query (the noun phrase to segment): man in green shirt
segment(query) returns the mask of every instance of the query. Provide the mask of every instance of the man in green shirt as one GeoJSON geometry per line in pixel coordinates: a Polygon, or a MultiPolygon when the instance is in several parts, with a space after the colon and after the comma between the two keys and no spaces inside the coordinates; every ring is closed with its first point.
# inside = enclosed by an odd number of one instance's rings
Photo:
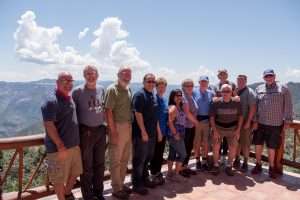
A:
{"type": "Polygon", "coordinates": [[[128,199],[131,189],[124,185],[124,181],[127,169],[127,165],[129,160],[131,150],[132,124],[132,113],[131,104],[132,94],[130,89],[129,84],[131,80],[131,69],[127,67],[121,67],[118,72],[118,79],[116,83],[114,83],[108,87],[105,97],[105,104],[107,120],[109,131],[109,150],[110,168],[113,192],[113,196],[119,199],[128,199]]]}

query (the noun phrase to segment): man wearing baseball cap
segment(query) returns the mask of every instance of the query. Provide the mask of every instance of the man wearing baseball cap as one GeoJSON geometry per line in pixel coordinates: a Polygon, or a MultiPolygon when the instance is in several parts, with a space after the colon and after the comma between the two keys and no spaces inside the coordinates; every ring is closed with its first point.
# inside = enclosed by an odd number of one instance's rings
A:
{"type": "Polygon", "coordinates": [[[257,96],[257,113],[254,119],[255,123],[253,128],[256,130],[253,137],[253,143],[255,144],[256,158],[256,166],[252,169],[252,174],[258,174],[262,172],[261,157],[262,152],[264,143],[266,143],[268,149],[269,167],[269,176],[272,178],[276,178],[276,171],[274,167],[275,163],[275,150],[279,148],[281,141],[281,136],[282,132],[287,128],[289,123],[292,122],[293,112],[293,108],[290,91],[286,86],[279,83],[275,81],[276,77],[275,73],[273,69],[268,69],[263,72],[263,78],[265,83],[258,86],[255,91],[257,96]]]}
{"type": "MultiPolygon", "coordinates": [[[[227,70],[223,68],[224,69],[219,69],[217,74],[219,81],[219,83],[213,87],[214,93],[215,91],[215,96],[220,97],[222,96],[221,89],[222,85],[227,84],[228,84],[232,87],[232,91],[233,91],[232,95],[235,96],[236,84],[228,80],[229,75],[227,70]]],[[[224,163],[225,163],[225,158],[227,154],[228,150],[228,145],[227,140],[225,137],[221,144],[220,152],[222,156],[221,162],[224,163]]]]}
{"type": "Polygon", "coordinates": [[[207,160],[209,148],[209,137],[210,133],[209,120],[209,108],[212,101],[212,99],[214,95],[213,91],[209,90],[208,87],[209,83],[209,79],[208,76],[200,76],[199,79],[199,88],[196,89],[194,93],[196,102],[197,102],[198,107],[197,112],[197,116],[198,124],[196,125],[196,129],[194,141],[194,149],[196,160],[196,166],[197,170],[208,170],[208,165],[207,160]],[[202,162],[201,164],[200,157],[200,147],[201,149],[202,162]]]}

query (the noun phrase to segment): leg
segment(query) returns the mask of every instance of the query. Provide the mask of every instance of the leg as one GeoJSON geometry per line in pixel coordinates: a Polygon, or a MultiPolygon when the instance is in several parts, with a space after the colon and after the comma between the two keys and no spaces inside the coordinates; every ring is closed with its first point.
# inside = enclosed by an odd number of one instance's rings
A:
{"type": "Polygon", "coordinates": [[[150,162],[153,158],[155,150],[155,147],[157,139],[156,137],[150,137],[148,143],[147,154],[146,159],[144,164],[143,175],[143,181],[147,181],[149,177],[149,170],[150,162]]]}
{"type": "Polygon", "coordinates": [[[194,150],[195,156],[197,161],[200,161],[200,156],[201,140],[201,125],[199,121],[198,124],[197,123],[195,132],[194,141],[194,150]]]}
{"type": "Polygon", "coordinates": [[[184,161],[187,156],[186,150],[185,147],[184,140],[182,139],[178,141],[176,141],[176,146],[175,144],[176,151],[178,155],[178,158],[176,164],[176,173],[178,174],[182,169],[182,165],[184,161]]]}
{"type": "Polygon", "coordinates": [[[269,165],[272,169],[274,167],[275,153],[275,149],[268,148],[268,155],[269,165]]]}
{"type": "Polygon", "coordinates": [[[255,150],[256,162],[259,164],[261,164],[261,157],[263,150],[263,145],[255,145],[255,150]]]}
{"type": "Polygon", "coordinates": [[[63,183],[58,183],[60,184],[54,184],[54,189],[57,196],[58,200],[65,200],[65,187],[63,183]]]}
{"type": "MultiPolygon", "coordinates": [[[[94,156],[94,152],[93,150],[95,137],[94,139],[94,134],[88,130],[85,130],[81,129],[80,138],[80,144],[83,168],[83,172],[80,178],[81,187],[81,191],[84,199],[92,199],[93,197],[93,193],[92,189],[93,185],[92,183],[93,177],[93,165],[94,159],[93,161],[94,156]]],[[[70,192],[66,193],[69,194],[69,193],[70,192]]]]}
{"type": "Polygon", "coordinates": [[[213,146],[213,154],[214,166],[218,166],[219,164],[218,165],[219,157],[220,147],[220,143],[215,143],[213,146]]]}
{"type": "Polygon", "coordinates": [[[161,142],[157,142],[155,146],[155,150],[153,158],[150,163],[150,170],[152,175],[156,175],[161,172],[161,169],[163,160],[163,156],[165,147],[166,139],[164,136],[163,139],[161,142]]]}
{"type": "Polygon", "coordinates": [[[189,162],[193,147],[194,140],[195,134],[195,128],[186,128],[184,141],[186,152],[186,156],[183,162],[183,166],[186,167],[187,167],[188,163],[189,162]]]}
{"type": "Polygon", "coordinates": [[[148,150],[148,142],[144,142],[141,140],[143,139],[138,136],[134,136],[133,139],[133,148],[132,171],[132,183],[134,187],[143,187],[143,175],[145,162],[147,158],[148,150]]]}
{"type": "Polygon", "coordinates": [[[125,123],[117,127],[120,132],[122,131],[122,135],[119,136],[120,154],[120,174],[121,186],[123,187],[124,182],[127,172],[128,164],[132,150],[132,132],[131,123],[125,123]]]}
{"type": "Polygon", "coordinates": [[[65,195],[67,195],[71,194],[73,187],[75,184],[78,176],[71,176],[68,180],[66,185],[65,188],[65,195]]]}
{"type": "Polygon", "coordinates": [[[93,179],[93,192],[94,196],[102,196],[103,194],[103,183],[104,179],[105,161],[105,155],[106,135],[106,128],[103,126],[101,126],[99,130],[94,134],[97,134],[97,136],[95,136],[95,140],[97,137],[97,141],[95,143],[93,151],[94,158],[92,159],[94,160],[93,167],[94,174],[93,179]]]}

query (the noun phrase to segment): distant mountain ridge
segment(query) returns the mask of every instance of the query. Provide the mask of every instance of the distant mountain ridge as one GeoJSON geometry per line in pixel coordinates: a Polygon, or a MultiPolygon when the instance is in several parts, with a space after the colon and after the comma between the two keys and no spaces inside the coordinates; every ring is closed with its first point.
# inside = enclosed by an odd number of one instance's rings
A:
{"type": "MultiPolygon", "coordinates": [[[[42,125],[41,114],[40,108],[42,103],[49,92],[53,92],[55,87],[55,80],[51,79],[41,79],[43,80],[28,82],[8,82],[0,81],[0,137],[7,137],[23,135],[29,135],[44,132],[44,129],[42,125]]],[[[293,97],[294,109],[297,114],[300,114],[300,83],[294,83],[292,82],[287,84],[292,93],[293,97]]],[[[141,83],[132,83],[131,87],[134,93],[136,91],[142,86],[141,83]]],[[[114,81],[100,81],[99,83],[105,87],[105,88],[114,81]]],[[[168,89],[167,93],[174,88],[179,88],[179,85],[168,85],[168,89]]],[[[83,81],[75,81],[74,85],[76,86],[83,83],[83,81]]],[[[260,83],[255,83],[250,85],[250,87],[254,88],[260,83]]]]}

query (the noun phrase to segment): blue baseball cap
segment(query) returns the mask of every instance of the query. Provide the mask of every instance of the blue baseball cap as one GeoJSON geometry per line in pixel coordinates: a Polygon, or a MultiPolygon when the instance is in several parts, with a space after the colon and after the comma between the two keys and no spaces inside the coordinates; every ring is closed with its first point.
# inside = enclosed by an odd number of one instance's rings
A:
{"type": "Polygon", "coordinates": [[[199,82],[202,81],[207,81],[208,83],[209,79],[208,76],[200,76],[199,78],[199,82]]]}
{"type": "Polygon", "coordinates": [[[263,73],[263,75],[264,77],[268,75],[275,75],[275,73],[273,69],[266,69],[263,73]]]}

